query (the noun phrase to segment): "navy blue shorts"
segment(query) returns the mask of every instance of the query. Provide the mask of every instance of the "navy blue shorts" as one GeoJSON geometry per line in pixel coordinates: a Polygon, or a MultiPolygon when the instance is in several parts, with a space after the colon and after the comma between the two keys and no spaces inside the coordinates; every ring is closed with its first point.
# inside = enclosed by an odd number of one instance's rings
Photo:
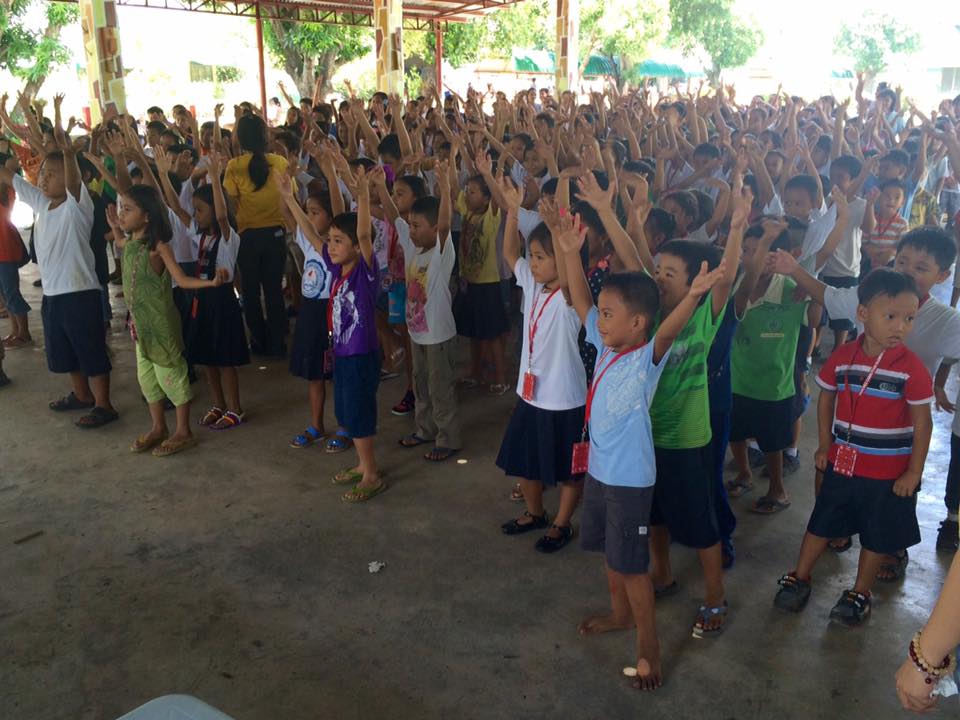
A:
{"type": "Polygon", "coordinates": [[[876,553],[893,554],[919,543],[921,539],[916,514],[917,493],[907,497],[900,497],[893,492],[894,480],[881,480],[856,476],[846,477],[834,472],[831,463],[827,468],[807,528],[807,532],[822,538],[835,538],[857,534],[863,548],[876,553]]]}
{"type": "Polygon", "coordinates": [[[680,544],[697,549],[705,549],[717,544],[720,540],[715,501],[714,479],[712,469],[712,442],[700,448],[680,449],[655,448],[656,466],[656,481],[649,525],[666,526],[672,538],[680,544]]]}
{"type": "Polygon", "coordinates": [[[795,400],[793,396],[779,401],[769,401],[753,399],[742,395],[733,394],[729,442],[741,442],[751,438],[756,439],[759,449],[765,453],[778,452],[791,446],[793,434],[794,410],[795,400]]]}
{"type": "Polygon", "coordinates": [[[376,434],[377,418],[377,390],[379,385],[381,364],[379,350],[360,355],[340,356],[335,358],[334,371],[334,396],[335,412],[338,423],[346,430],[350,437],[355,439],[369,437],[376,434]]]}
{"type": "Polygon", "coordinates": [[[109,373],[112,368],[107,352],[102,303],[102,291],[97,289],[51,296],[43,295],[41,310],[48,367],[51,372],[59,373],[81,372],[90,378],[109,373]]]}

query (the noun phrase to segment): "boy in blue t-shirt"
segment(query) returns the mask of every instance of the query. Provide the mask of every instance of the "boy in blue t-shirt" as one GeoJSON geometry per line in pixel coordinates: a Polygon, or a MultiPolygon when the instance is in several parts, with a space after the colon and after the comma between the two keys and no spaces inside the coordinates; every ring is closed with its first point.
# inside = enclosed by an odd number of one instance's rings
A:
{"type": "Polygon", "coordinates": [[[650,334],[660,307],[658,286],[648,274],[632,272],[609,275],[594,307],[579,255],[585,234],[579,219],[564,215],[553,243],[563,252],[571,302],[585,325],[587,342],[598,348],[599,356],[588,395],[585,425],[590,429],[588,458],[575,451],[573,462],[585,465],[586,475],[583,506],[582,545],[587,551],[604,551],[611,601],[611,614],[587,619],[578,626],[582,635],[637,626],[637,656],[635,688],[653,690],[661,686],[660,650],[656,634],[653,584],[649,575],[648,529],[656,474],[649,407],[671,346],[691,317],[700,300],[726,273],[723,265],[708,273],[705,261],[684,298],[659,327],[651,343],[650,334]]]}

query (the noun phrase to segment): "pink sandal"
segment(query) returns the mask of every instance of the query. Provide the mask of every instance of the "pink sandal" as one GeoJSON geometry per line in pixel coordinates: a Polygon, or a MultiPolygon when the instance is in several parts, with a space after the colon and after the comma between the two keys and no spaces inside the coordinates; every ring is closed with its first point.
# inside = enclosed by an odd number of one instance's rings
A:
{"type": "Polygon", "coordinates": [[[210,426],[212,430],[226,430],[231,429],[241,424],[245,421],[245,414],[241,412],[239,414],[232,411],[226,411],[217,422],[210,426]]]}

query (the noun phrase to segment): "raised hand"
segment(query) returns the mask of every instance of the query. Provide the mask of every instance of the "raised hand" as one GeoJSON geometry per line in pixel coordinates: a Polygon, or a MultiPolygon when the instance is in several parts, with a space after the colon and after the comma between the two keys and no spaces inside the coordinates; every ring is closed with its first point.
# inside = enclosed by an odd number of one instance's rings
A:
{"type": "Polygon", "coordinates": [[[564,253],[579,253],[585,239],[587,230],[587,226],[582,224],[580,215],[571,215],[567,210],[561,210],[559,215],[558,232],[554,234],[554,241],[564,253]]]}
{"type": "Polygon", "coordinates": [[[162,173],[166,173],[170,172],[172,165],[171,159],[167,153],[162,147],[159,146],[154,149],[154,159],[158,170],[162,173]]]}
{"type": "Polygon", "coordinates": [[[596,179],[595,175],[591,172],[587,172],[577,181],[578,193],[580,198],[584,200],[599,212],[611,208],[614,195],[616,188],[612,181],[606,190],[602,189],[596,179]]]}
{"type": "Polygon", "coordinates": [[[292,199],[293,195],[292,182],[290,177],[284,172],[274,170],[272,173],[276,186],[281,196],[286,200],[292,199]]]}
{"type": "Polygon", "coordinates": [[[499,179],[499,186],[508,210],[512,212],[517,212],[522,205],[523,193],[520,189],[516,188],[509,177],[504,176],[499,179]]]}
{"type": "Polygon", "coordinates": [[[743,186],[740,193],[732,198],[732,205],[731,228],[745,228],[748,221],[754,199],[752,189],[748,186],[743,186]]]}
{"type": "Polygon", "coordinates": [[[687,294],[692,297],[699,298],[703,296],[712,289],[714,285],[724,277],[726,272],[726,259],[720,261],[720,263],[713,271],[709,271],[709,267],[706,261],[702,261],[699,273],[693,280],[687,294]]]}

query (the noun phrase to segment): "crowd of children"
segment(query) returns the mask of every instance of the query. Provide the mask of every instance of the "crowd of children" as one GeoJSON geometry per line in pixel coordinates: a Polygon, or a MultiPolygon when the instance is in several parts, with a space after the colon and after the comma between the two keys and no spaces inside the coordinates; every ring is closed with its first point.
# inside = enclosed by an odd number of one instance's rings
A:
{"type": "MultiPolygon", "coordinates": [[[[202,126],[185,107],[151,108],[142,140],[136,120],[113,112],[82,135],[64,129],[59,95],[50,121],[39,103],[0,98],[0,121],[12,141],[0,173],[0,288],[12,323],[6,350],[32,343],[16,270],[31,256],[40,265],[44,341],[50,371],[71,375],[72,392],[49,405],[53,411],[87,410],[76,424],[91,429],[115,421],[106,338],[107,246],[113,247],[150,426],[129,448],[163,457],[195,446],[190,410],[193,366],[204,368],[212,402],[198,424],[223,431],[251,422],[240,401],[240,370],[255,355],[289,358],[289,373],[308,382],[309,420],[289,445],[338,453],[355,446],[358,460],[333,476],[347,502],[366,502],[389,487],[377,460],[377,396],[381,379],[405,372],[409,387],[393,413],[414,416],[402,448],[424,447],[427,463],[447,462],[465,445],[457,388],[504,395],[515,367],[517,398],[495,460],[525,508],[500,528],[507,535],[537,533],[536,551],[555,554],[573,540],[578,507],[582,548],[604,554],[612,609],[579,625],[583,635],[635,626],[637,633],[636,688],[655,689],[662,681],[653,605],[678,589],[670,561],[671,542],[697,549],[703,576],[703,598],[690,630],[698,638],[719,636],[731,610],[722,577],[735,562],[733,499],[754,491],[754,473],[764,467],[768,488],[746,509],[772,516],[791,506],[785,478],[806,465],[797,452],[802,420],[811,398],[807,375],[816,359],[818,449],[808,469],[816,476],[817,498],[795,566],[779,579],[774,605],[795,613],[808,602],[816,559],[828,549],[843,553],[858,534],[861,550],[856,580],[832,608],[831,619],[855,626],[870,616],[872,584],[902,579],[919,536],[915,503],[932,429],[931,404],[953,411],[944,385],[960,352],[960,313],[930,296],[953,270],[960,214],[954,215],[960,167],[960,96],[927,117],[884,84],[868,99],[861,77],[853,98],[806,100],[784,94],[738,103],[733,87],[609,90],[579,100],[573,93],[442,92],[429,86],[421,98],[349,97],[336,105],[306,100],[276,126],[250,104],[235,106],[232,130],[222,126],[222,106],[202,126]],[[13,194],[36,213],[28,251],[7,219],[13,194]],[[327,383],[333,383],[335,429],[324,420],[327,383]],[[163,416],[168,403],[177,409],[172,436],[163,416]],[[460,374],[457,336],[463,337],[467,371],[460,374]],[[723,478],[728,444],[735,476],[723,478]],[[556,511],[547,512],[548,489],[556,487],[556,511]],[[288,314],[296,317],[288,351],[288,314]]],[[[938,550],[956,551],[960,537],[960,422],[956,417],[938,550]]]]}

